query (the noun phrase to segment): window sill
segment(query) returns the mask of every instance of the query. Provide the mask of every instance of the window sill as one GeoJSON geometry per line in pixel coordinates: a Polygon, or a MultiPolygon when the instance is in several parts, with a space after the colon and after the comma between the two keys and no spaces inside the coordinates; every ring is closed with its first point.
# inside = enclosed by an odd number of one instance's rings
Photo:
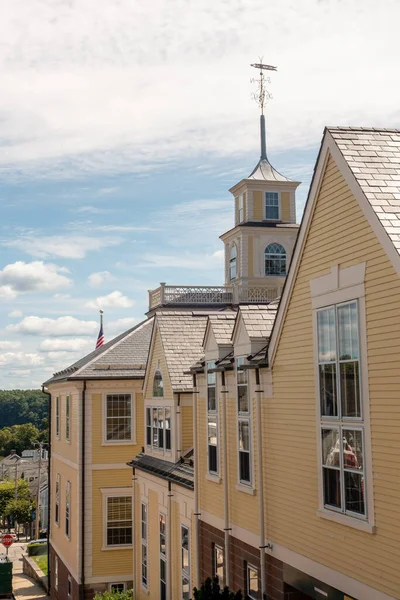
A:
{"type": "Polygon", "coordinates": [[[250,485],[246,485],[241,483],[239,483],[235,486],[237,490],[245,493],[254,496],[256,492],[254,488],[250,485]]]}
{"type": "Polygon", "coordinates": [[[119,441],[115,440],[117,441],[103,441],[101,444],[101,446],[105,446],[110,447],[115,446],[119,446],[136,445],[136,440],[131,440],[119,441]]]}
{"type": "Polygon", "coordinates": [[[122,550],[131,549],[133,548],[133,544],[128,544],[126,545],[121,545],[109,546],[105,546],[101,547],[101,551],[105,551],[122,550]]]}
{"type": "Polygon", "coordinates": [[[207,473],[205,477],[208,481],[215,482],[213,483],[220,484],[221,482],[221,478],[220,476],[215,474],[207,473]]]}
{"type": "Polygon", "coordinates": [[[347,526],[372,534],[376,534],[376,527],[372,524],[367,521],[362,520],[339,513],[338,513],[324,509],[317,510],[317,515],[322,518],[347,526]]]}
{"type": "Polygon", "coordinates": [[[142,584],[140,585],[141,589],[142,593],[143,593],[148,596],[149,596],[149,592],[150,594],[148,587],[147,587],[142,584]]]}

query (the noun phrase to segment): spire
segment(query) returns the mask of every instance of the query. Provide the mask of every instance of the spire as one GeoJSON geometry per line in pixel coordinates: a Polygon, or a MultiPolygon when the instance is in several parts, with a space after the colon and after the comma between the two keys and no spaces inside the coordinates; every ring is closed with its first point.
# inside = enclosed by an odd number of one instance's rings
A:
{"type": "Polygon", "coordinates": [[[260,159],[263,160],[267,160],[266,143],[266,133],[265,122],[265,118],[264,114],[260,114],[260,125],[261,147],[261,154],[260,159]]]}

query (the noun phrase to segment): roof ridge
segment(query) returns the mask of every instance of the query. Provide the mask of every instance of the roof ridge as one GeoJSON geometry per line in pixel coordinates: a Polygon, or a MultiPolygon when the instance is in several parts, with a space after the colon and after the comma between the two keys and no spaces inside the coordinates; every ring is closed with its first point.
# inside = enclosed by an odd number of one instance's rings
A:
{"type": "Polygon", "coordinates": [[[345,126],[328,126],[325,128],[329,131],[355,131],[353,132],[359,131],[368,132],[366,131],[381,132],[387,132],[400,133],[400,129],[392,128],[365,127],[359,126],[361,127],[345,126]]]}

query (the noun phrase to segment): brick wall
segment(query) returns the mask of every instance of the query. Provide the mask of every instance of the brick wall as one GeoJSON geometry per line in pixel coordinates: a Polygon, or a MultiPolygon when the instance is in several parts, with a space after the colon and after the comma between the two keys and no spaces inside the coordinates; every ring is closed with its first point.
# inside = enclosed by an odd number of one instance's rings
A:
{"type": "Polygon", "coordinates": [[[57,600],[79,600],[79,583],[70,574],[67,568],[62,561],[62,560],[56,553],[52,546],[50,544],[50,555],[51,571],[52,575],[51,580],[50,598],[57,600]],[[55,589],[55,559],[57,555],[58,561],[58,589],[55,589]],[[68,598],[68,578],[69,574],[71,578],[72,588],[72,596],[68,598]]]}

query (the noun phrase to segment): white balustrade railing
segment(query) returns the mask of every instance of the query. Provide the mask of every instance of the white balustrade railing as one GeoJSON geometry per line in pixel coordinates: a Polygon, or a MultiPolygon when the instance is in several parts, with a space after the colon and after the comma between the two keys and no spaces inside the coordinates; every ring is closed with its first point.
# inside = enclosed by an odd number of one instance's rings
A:
{"type": "Polygon", "coordinates": [[[159,288],[153,290],[149,290],[149,311],[161,306],[170,305],[221,305],[247,303],[267,303],[273,301],[278,298],[280,292],[279,288],[264,287],[220,286],[168,286],[164,283],[161,283],[159,288]]]}

